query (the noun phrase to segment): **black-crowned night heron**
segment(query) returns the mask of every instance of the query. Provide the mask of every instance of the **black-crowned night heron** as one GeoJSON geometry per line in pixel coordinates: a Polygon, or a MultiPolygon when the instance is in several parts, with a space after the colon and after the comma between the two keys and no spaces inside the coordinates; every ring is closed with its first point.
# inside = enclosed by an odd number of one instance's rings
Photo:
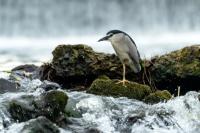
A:
{"type": "Polygon", "coordinates": [[[97,41],[110,41],[116,53],[120,60],[123,65],[123,79],[117,83],[123,83],[124,87],[125,86],[125,82],[130,82],[128,81],[127,81],[125,77],[126,69],[126,65],[130,67],[135,73],[137,73],[141,71],[140,60],[140,55],[138,51],[135,43],[131,37],[126,33],[122,31],[118,30],[112,30],[108,32],[105,37],[104,37],[97,41]]]}

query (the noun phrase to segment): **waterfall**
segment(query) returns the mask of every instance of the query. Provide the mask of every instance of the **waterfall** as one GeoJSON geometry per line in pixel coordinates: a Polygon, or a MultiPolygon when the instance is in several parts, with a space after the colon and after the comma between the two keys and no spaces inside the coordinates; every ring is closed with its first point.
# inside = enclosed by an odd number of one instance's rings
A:
{"type": "Polygon", "coordinates": [[[110,29],[121,29],[130,32],[137,33],[168,32],[192,32],[200,30],[200,9],[200,0],[150,0],[152,1],[144,0],[0,0],[0,36],[20,36],[43,37],[55,37],[63,35],[87,35],[104,33],[110,29]]]}

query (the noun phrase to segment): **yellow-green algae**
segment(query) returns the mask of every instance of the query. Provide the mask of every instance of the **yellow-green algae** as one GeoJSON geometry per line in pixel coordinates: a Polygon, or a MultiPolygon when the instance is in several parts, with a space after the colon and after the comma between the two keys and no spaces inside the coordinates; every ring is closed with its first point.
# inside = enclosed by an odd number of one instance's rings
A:
{"type": "Polygon", "coordinates": [[[180,86],[182,90],[180,94],[184,94],[189,91],[194,90],[198,91],[199,89],[198,85],[200,81],[200,45],[194,45],[192,46],[186,47],[182,49],[174,51],[168,54],[163,55],[159,57],[156,57],[151,60],[152,65],[148,70],[150,73],[151,77],[151,81],[153,81],[157,88],[164,88],[168,90],[173,93],[177,86],[180,86]]]}
{"type": "Polygon", "coordinates": [[[166,101],[172,98],[172,96],[169,91],[165,90],[162,91],[158,90],[157,91],[150,94],[149,96],[145,97],[144,102],[151,104],[157,103],[161,101],[166,101]]]}
{"type": "Polygon", "coordinates": [[[186,47],[180,50],[175,51],[157,58],[154,64],[155,69],[159,70],[159,68],[161,73],[162,71],[162,75],[169,73],[173,75],[175,75],[179,77],[194,76],[200,76],[200,45],[193,45],[195,46],[186,47]]]}
{"type": "Polygon", "coordinates": [[[90,93],[94,94],[107,96],[120,97],[125,97],[133,99],[141,100],[145,98],[144,97],[149,95],[152,92],[149,86],[140,84],[134,82],[126,83],[126,86],[124,86],[121,84],[117,84],[116,85],[117,81],[112,80],[108,78],[102,78],[102,77],[95,80],[90,87],[87,92],[90,93]]]}

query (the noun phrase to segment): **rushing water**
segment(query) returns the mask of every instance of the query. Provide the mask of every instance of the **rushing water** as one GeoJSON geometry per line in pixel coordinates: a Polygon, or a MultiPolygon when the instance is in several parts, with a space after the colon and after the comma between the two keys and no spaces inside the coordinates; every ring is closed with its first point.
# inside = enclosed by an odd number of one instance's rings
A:
{"type": "MultiPolygon", "coordinates": [[[[83,92],[69,92],[65,91],[69,97],[68,105],[66,106],[66,110],[73,110],[77,114],[76,117],[69,117],[70,124],[69,124],[64,128],[59,128],[62,133],[79,132],[83,132],[87,129],[95,129],[100,131],[104,133],[196,133],[200,132],[200,97],[199,93],[195,92],[189,92],[184,96],[177,97],[170,100],[168,102],[160,103],[153,105],[148,105],[142,102],[132,99],[128,99],[123,97],[119,98],[97,96],[83,92]]],[[[20,130],[32,120],[18,123],[11,121],[10,115],[6,108],[6,104],[11,100],[22,95],[38,95],[44,91],[37,87],[43,83],[37,79],[35,80],[23,79],[20,83],[24,89],[16,93],[5,93],[0,95],[0,132],[5,133],[20,133],[20,130]],[[8,122],[9,124],[8,128],[4,128],[3,123],[8,122]]],[[[0,77],[6,78],[6,75],[1,74],[0,77]]]]}

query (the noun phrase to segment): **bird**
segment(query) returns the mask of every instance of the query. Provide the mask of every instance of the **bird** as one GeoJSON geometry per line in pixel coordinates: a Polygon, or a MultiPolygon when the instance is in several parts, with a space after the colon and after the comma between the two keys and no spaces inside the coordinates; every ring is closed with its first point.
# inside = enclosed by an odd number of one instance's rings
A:
{"type": "Polygon", "coordinates": [[[102,38],[98,40],[98,42],[105,41],[109,41],[112,45],[116,53],[122,64],[123,68],[123,79],[118,82],[117,83],[117,84],[122,83],[124,87],[125,85],[126,87],[125,83],[127,82],[129,83],[128,79],[127,81],[125,76],[126,72],[126,66],[128,66],[136,73],[140,72],[141,70],[140,60],[140,55],[136,45],[132,38],[126,33],[122,31],[118,30],[112,30],[108,32],[107,32],[105,37],[102,38]]]}

